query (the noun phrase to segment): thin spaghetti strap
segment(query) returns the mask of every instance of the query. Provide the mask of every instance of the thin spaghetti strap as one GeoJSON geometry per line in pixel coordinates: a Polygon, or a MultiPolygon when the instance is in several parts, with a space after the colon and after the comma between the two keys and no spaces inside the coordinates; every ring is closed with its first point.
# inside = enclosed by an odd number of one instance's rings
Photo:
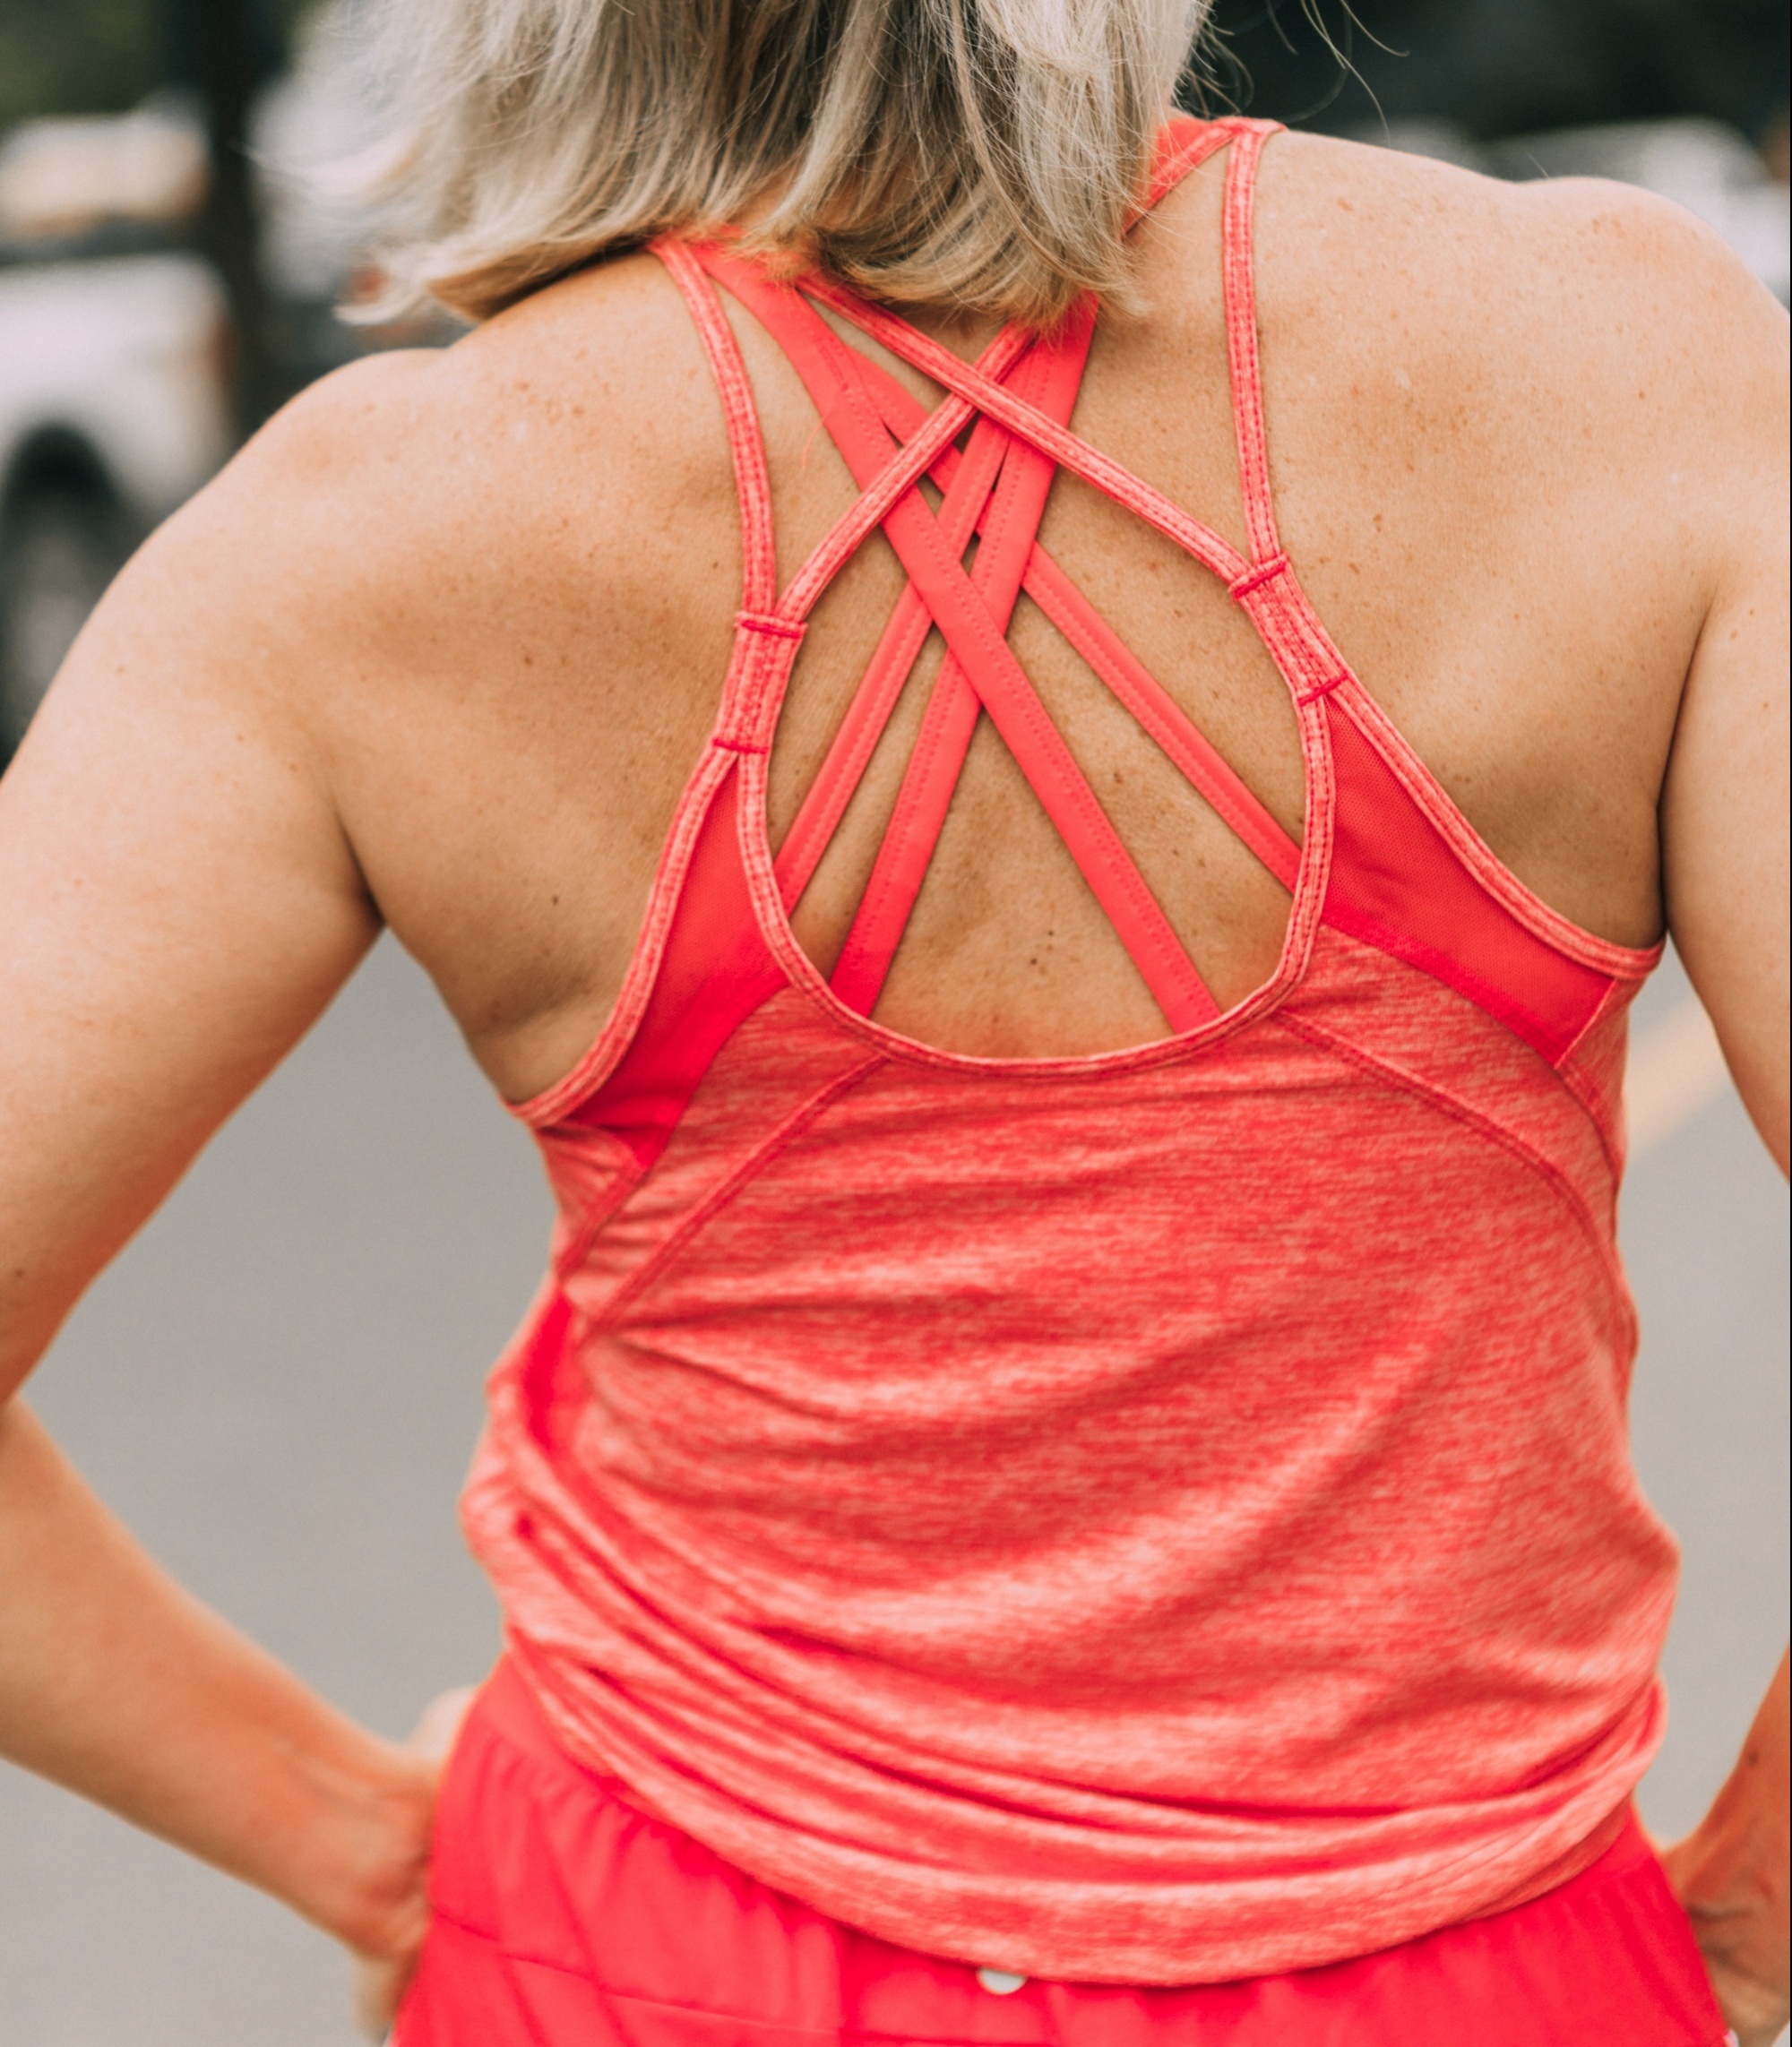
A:
{"type": "MultiPolygon", "coordinates": [[[[913,584],[906,587],[835,737],[777,854],[776,873],[787,908],[799,900],[858,786],[923,646],[933,621],[913,584]]],[[[979,417],[963,456],[951,447],[951,474],[942,460],[933,472],[943,493],[938,516],[947,544],[961,555],[982,513],[1011,439],[1004,429],[979,417]]]]}
{"type": "Polygon", "coordinates": [[[652,247],[685,297],[708,357],[724,409],[741,512],[743,559],[742,610],[749,614],[770,614],[777,601],[776,555],[767,459],[751,385],[735,336],[713,288],[687,245],[668,238],[652,247]]]}
{"type": "Polygon", "coordinates": [[[1266,566],[1281,555],[1269,477],[1254,279],[1254,204],[1257,171],[1264,144],[1275,129],[1271,125],[1239,125],[1227,168],[1222,227],[1222,272],[1230,376],[1245,513],[1254,567],[1266,566]]]}
{"type": "Polygon", "coordinates": [[[1176,185],[1226,145],[1245,124],[1234,118],[1205,123],[1186,116],[1175,116],[1159,134],[1146,199],[1134,221],[1154,209],[1176,185]]]}
{"type": "MultiPolygon", "coordinates": [[[[996,379],[1003,373],[968,364],[891,313],[857,298],[823,277],[803,279],[801,290],[838,313],[954,394],[964,409],[949,411],[944,404],[931,416],[926,437],[929,458],[943,443],[935,423],[952,417],[961,426],[971,410],[985,411],[1057,463],[1150,524],[1229,585],[1251,572],[1252,563],[1222,537],[1113,460],[1017,396],[996,379]]],[[[905,452],[904,470],[911,477],[924,468],[918,437],[905,452]]],[[[879,488],[880,516],[891,497],[879,488]]]]}

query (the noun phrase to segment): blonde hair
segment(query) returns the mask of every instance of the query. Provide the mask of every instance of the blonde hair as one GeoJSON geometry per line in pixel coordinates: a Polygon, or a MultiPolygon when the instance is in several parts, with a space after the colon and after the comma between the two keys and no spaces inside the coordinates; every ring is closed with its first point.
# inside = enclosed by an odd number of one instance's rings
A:
{"type": "Polygon", "coordinates": [[[1085,290],[1125,294],[1124,228],[1210,0],[383,0],[376,59],[396,123],[384,182],[408,205],[411,227],[383,253],[386,288],[368,311],[384,317],[430,297],[474,319],[488,315],[573,268],[660,236],[738,229],[750,251],[822,269],[862,293],[892,304],[948,305],[1050,327],[1085,290]]]}

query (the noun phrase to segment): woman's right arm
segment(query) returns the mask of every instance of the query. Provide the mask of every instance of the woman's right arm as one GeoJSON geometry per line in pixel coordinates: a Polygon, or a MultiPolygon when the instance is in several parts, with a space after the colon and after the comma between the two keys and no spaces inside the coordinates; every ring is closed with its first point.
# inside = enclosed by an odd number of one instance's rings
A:
{"type": "Polygon", "coordinates": [[[307,658],[320,645],[318,591],[331,567],[319,519],[306,513],[340,396],[256,445],[142,550],[94,615],[0,787],[0,1752],[280,1896],[362,1952],[401,1958],[418,1940],[434,1768],[417,1756],[364,1733],[170,1581],[88,1491],[15,1395],[86,1285],[154,1208],[212,1131],[312,1023],[377,935],[380,923],[332,804],[327,765],[306,717],[307,658]]]}

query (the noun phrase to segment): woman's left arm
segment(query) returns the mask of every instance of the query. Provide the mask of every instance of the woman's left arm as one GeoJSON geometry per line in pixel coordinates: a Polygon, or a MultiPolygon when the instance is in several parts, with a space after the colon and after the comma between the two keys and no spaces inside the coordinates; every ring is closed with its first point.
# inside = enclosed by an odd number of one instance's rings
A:
{"type": "MultiPolygon", "coordinates": [[[[1699,425],[1700,473],[1684,478],[1688,505],[1669,508],[1712,542],[1714,594],[1685,684],[1659,813],[1668,925],[1693,983],[1711,1018],[1740,1096],[1783,1174],[1788,1152],[1788,391],[1785,314],[1735,266],[1727,293],[1696,306],[1698,348],[1689,348],[1685,410],[1699,425]]],[[[1705,1820],[1665,1856],[1670,1875],[1691,1916],[1727,2017],[1745,2047],[1769,2047],[1792,2016],[1792,1884],[1788,1884],[1788,1667],[1783,1660],[1734,1770],[1705,1820]]]]}

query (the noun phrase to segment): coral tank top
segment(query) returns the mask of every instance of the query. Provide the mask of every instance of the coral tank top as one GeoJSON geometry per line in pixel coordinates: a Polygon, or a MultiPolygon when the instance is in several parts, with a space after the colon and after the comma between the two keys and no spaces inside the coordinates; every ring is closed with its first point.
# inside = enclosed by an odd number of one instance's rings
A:
{"type": "Polygon", "coordinates": [[[564,1750],[737,1866],[833,1916],[914,1948],[1050,1979],[1176,1985],[1299,1968],[1369,1952],[1538,1895],[1609,1845],[1663,1728],[1656,1664],[1672,1604],[1676,1552],[1634,1480],[1624,1420],[1635,1322],[1614,1242],[1627,1002],[1658,958],[1593,938],[1541,903],[1497,861],[1340,658],[1278,539],[1266,462],[1250,257],[1254,172],[1271,126],[1237,119],[1167,131],[1152,196],[1227,148],[1222,267],[1249,556],[1067,430],[1096,314],[1091,304],[1048,340],[1005,330],[973,366],[819,276],[780,283],[719,245],[660,244],[719,385],[740,491],[745,587],[718,723],[679,804],[616,1014],[573,1074],[525,1106],[560,1202],[549,1278],[490,1385],[489,1423],[462,1503],[466,1528],[499,1594],[516,1666],[564,1750]],[[1012,753],[1164,1011],[1168,1037],[1095,1056],[989,1060],[935,1050],[869,1020],[981,715],[1012,753]],[[1037,541],[1057,469],[1107,493],[1224,581],[1292,692],[1306,778],[1304,842],[1297,847],[1037,541]],[[1264,986],[1221,1013],[1006,641],[1022,590],[1292,897],[1280,963],[1264,986]],[[843,561],[880,528],[909,579],[833,745],[775,858],[766,834],[767,756],[805,618],[843,561]],[[724,287],[788,354],[864,495],[780,594],[766,468],[750,386],[716,287],[724,287]],[[800,950],[788,922],[933,626],[948,648],[868,889],[831,978],[800,950]],[[931,412],[819,316],[821,304],[926,374],[947,393],[931,412]]]}

